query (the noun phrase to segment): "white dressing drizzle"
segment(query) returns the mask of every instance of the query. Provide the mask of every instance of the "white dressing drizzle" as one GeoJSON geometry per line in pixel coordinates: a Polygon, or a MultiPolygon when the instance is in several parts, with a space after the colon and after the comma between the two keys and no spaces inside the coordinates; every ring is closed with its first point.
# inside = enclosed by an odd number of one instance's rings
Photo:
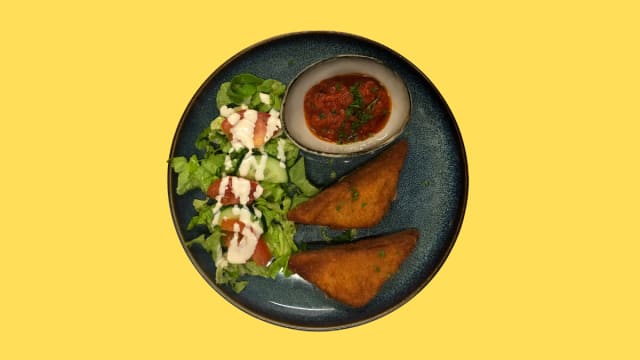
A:
{"type": "Polygon", "coordinates": [[[235,126],[239,122],[242,117],[240,114],[233,112],[235,113],[233,113],[227,117],[227,121],[231,124],[229,125],[235,126]]]}
{"type": "MultiPolygon", "coordinates": [[[[233,150],[238,150],[242,148],[254,149],[256,147],[254,141],[254,134],[257,118],[258,120],[258,112],[252,109],[248,109],[245,104],[238,109],[245,111],[242,114],[238,113],[235,108],[230,108],[225,105],[220,108],[220,115],[226,118],[228,122],[231,126],[230,130],[231,136],[231,142],[233,150]]],[[[270,109],[264,138],[264,143],[266,143],[283,127],[280,118],[280,113],[274,109],[270,109]]],[[[270,100],[269,94],[264,94],[270,100]]]]}
{"type": "MultiPolygon", "coordinates": [[[[233,148],[238,149],[244,147],[248,148],[250,150],[255,147],[253,139],[254,137],[255,122],[257,118],[257,113],[253,110],[247,110],[239,120],[235,124],[230,121],[232,127],[230,131],[232,135],[231,141],[233,148]],[[252,112],[256,115],[255,117],[250,115],[250,112],[252,112]]],[[[237,113],[233,115],[238,115],[239,118],[241,116],[237,113]]]]}
{"type": "Polygon", "coordinates": [[[268,154],[261,154],[259,163],[257,159],[252,153],[248,152],[242,161],[238,170],[238,175],[242,177],[248,176],[251,170],[255,169],[254,177],[256,181],[262,181],[264,178],[264,173],[266,166],[268,154]]]}
{"type": "Polygon", "coordinates": [[[224,165],[224,169],[225,173],[229,172],[229,171],[233,170],[233,163],[230,156],[228,154],[225,156],[224,165]]]}
{"type": "Polygon", "coordinates": [[[225,105],[223,105],[220,109],[220,115],[223,117],[227,118],[232,115],[236,111],[232,108],[230,108],[225,105]]]}
{"type": "Polygon", "coordinates": [[[270,105],[271,103],[271,98],[269,94],[264,93],[260,92],[259,95],[260,101],[265,104],[270,105]]]}
{"type": "Polygon", "coordinates": [[[237,199],[238,197],[240,204],[246,205],[249,201],[251,193],[251,182],[246,179],[238,177],[234,177],[231,183],[231,188],[232,192],[237,199]]]}
{"type": "Polygon", "coordinates": [[[212,210],[213,212],[212,227],[219,223],[220,211],[222,204],[221,200],[225,193],[227,187],[229,183],[230,178],[225,176],[221,179],[220,184],[218,189],[218,193],[215,198],[216,202],[212,210]]]}
{"type": "Polygon", "coordinates": [[[257,165],[255,175],[256,181],[260,181],[264,179],[264,173],[266,166],[267,161],[268,159],[268,155],[264,154],[260,157],[260,161],[257,165]]]}
{"type": "Polygon", "coordinates": [[[254,252],[258,241],[263,231],[258,218],[257,222],[253,220],[253,216],[247,207],[234,206],[232,209],[232,213],[237,216],[239,221],[246,225],[244,227],[241,232],[236,223],[234,226],[234,234],[230,242],[227,254],[227,259],[229,263],[238,264],[246,263],[246,261],[250,259],[254,252]]]}
{"type": "MultiPolygon", "coordinates": [[[[258,184],[258,185],[255,190],[253,194],[253,198],[256,199],[257,199],[262,195],[264,190],[263,187],[258,184]]],[[[256,211],[260,211],[258,210],[256,209],[256,211]]]]}
{"type": "Polygon", "coordinates": [[[217,196],[216,199],[217,201],[212,209],[213,215],[212,223],[212,227],[218,224],[220,219],[220,210],[222,206],[221,201],[220,201],[217,196]]]}
{"type": "Polygon", "coordinates": [[[278,142],[277,153],[277,157],[280,161],[280,167],[284,169],[286,166],[285,161],[286,163],[286,155],[284,150],[285,140],[283,139],[279,139],[278,142]]]}
{"type": "Polygon", "coordinates": [[[267,127],[264,140],[266,144],[266,142],[273,137],[276,132],[279,131],[282,125],[280,118],[280,113],[272,108],[269,112],[269,117],[267,121],[267,127]]]}

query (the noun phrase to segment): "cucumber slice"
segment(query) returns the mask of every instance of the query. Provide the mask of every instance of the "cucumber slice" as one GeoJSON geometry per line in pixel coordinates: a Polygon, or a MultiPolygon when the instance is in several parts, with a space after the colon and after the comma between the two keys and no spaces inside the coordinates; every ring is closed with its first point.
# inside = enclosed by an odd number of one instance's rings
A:
{"type": "MultiPolygon", "coordinates": [[[[214,221],[213,225],[218,226],[221,224],[223,219],[228,219],[237,220],[241,218],[241,212],[247,211],[250,213],[250,217],[249,221],[253,222],[257,222],[262,220],[256,216],[253,208],[241,205],[228,205],[221,208],[214,216],[214,221]],[[234,208],[238,208],[235,211],[234,208]]],[[[263,225],[261,221],[259,225],[263,225]]]]}
{"type": "Polygon", "coordinates": [[[288,175],[285,167],[280,167],[280,160],[264,154],[258,155],[254,155],[250,154],[245,157],[241,163],[238,170],[238,175],[251,180],[260,181],[264,181],[274,183],[284,183],[288,182],[288,175]],[[263,176],[256,176],[260,174],[261,172],[263,176]]]}
{"type": "Polygon", "coordinates": [[[219,216],[215,219],[218,220],[216,225],[220,225],[223,219],[239,219],[239,215],[233,213],[233,209],[234,205],[230,205],[223,207],[219,212],[219,216]]]}
{"type": "Polygon", "coordinates": [[[233,213],[233,209],[234,205],[228,205],[218,209],[214,209],[213,218],[210,225],[210,228],[213,232],[213,228],[221,225],[223,219],[225,218],[236,219],[240,216],[233,213]]]}

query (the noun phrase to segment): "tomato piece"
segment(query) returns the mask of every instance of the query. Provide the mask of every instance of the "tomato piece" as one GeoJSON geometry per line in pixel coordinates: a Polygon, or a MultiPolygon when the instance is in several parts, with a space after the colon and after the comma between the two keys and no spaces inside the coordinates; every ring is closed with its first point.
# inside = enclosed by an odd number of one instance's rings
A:
{"type": "MultiPolygon", "coordinates": [[[[224,190],[224,192],[221,197],[220,200],[223,205],[234,204],[236,198],[231,189],[231,183],[229,182],[224,190]]],[[[222,182],[222,179],[218,179],[212,183],[209,187],[207,191],[207,195],[211,198],[216,199],[220,194],[220,186],[222,182]]]]}
{"type": "Polygon", "coordinates": [[[232,137],[231,130],[232,126],[228,120],[228,119],[225,118],[222,122],[221,124],[221,128],[224,133],[230,138],[232,137]]]}
{"type": "Polygon", "coordinates": [[[249,181],[250,185],[250,190],[248,196],[248,200],[245,205],[251,204],[255,199],[254,195],[256,190],[259,185],[258,182],[246,179],[238,180],[241,179],[233,176],[227,176],[228,180],[226,187],[221,194],[220,186],[224,178],[219,179],[213,182],[209,187],[207,191],[207,194],[210,198],[215,199],[221,195],[221,196],[220,201],[222,205],[230,205],[241,204],[240,198],[236,196],[233,192],[233,181],[249,181]]]}
{"type": "Polygon", "coordinates": [[[228,232],[237,232],[242,233],[245,227],[244,223],[237,219],[233,219],[223,218],[220,225],[221,230],[228,232]],[[235,231],[235,225],[238,224],[238,231],[235,231]]]}
{"type": "Polygon", "coordinates": [[[225,246],[223,247],[229,248],[231,240],[233,237],[233,232],[228,232],[224,231],[226,232],[222,232],[222,244],[225,246]]]}
{"type": "MultiPolygon", "coordinates": [[[[258,112],[258,114],[254,129],[253,140],[255,147],[262,147],[265,143],[265,136],[267,133],[267,128],[268,120],[271,114],[264,112],[258,112]]],[[[233,135],[231,131],[232,126],[226,117],[221,123],[221,127],[222,131],[226,134],[229,139],[233,140],[233,135]]],[[[242,118],[244,113],[247,110],[241,110],[237,112],[242,118]]]]}
{"type": "MultiPolygon", "coordinates": [[[[262,266],[266,266],[271,259],[272,255],[265,241],[261,238],[259,238],[255,249],[253,254],[251,258],[257,265],[262,266]]],[[[225,247],[229,249],[230,243],[234,236],[234,231],[225,231],[223,234],[223,238],[222,240],[225,247]]],[[[241,241],[242,237],[239,235],[238,241],[241,241]]]]}
{"type": "Polygon", "coordinates": [[[270,115],[267,113],[259,112],[255,125],[254,130],[253,141],[255,147],[262,147],[265,143],[265,136],[267,132],[267,128],[268,120],[270,115]]]}
{"type": "Polygon", "coordinates": [[[271,259],[272,255],[265,241],[261,237],[257,243],[256,248],[252,256],[252,260],[258,265],[262,266],[266,266],[271,259]]]}

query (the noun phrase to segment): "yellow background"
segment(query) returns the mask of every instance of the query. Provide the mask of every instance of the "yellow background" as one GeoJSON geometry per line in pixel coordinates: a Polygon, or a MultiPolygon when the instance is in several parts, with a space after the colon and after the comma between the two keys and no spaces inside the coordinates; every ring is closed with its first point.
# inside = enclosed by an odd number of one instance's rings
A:
{"type": "Polygon", "coordinates": [[[0,358],[226,358],[375,359],[415,358],[444,359],[639,358],[638,276],[638,159],[640,58],[638,54],[639,12],[631,1],[571,2],[542,1],[524,5],[513,1],[368,2],[326,0],[304,9],[301,1],[248,1],[231,2],[71,2],[7,2],[0,6],[0,147],[1,153],[0,358]],[[470,193],[464,225],[452,254],[437,276],[417,297],[395,312],[370,324],[336,332],[303,332],[273,326],[248,316],[223,300],[204,282],[182,251],[169,214],[166,184],[166,162],[176,125],[191,96],[211,72],[241,49],[271,36],[299,30],[339,30],[372,38],[398,51],[424,71],[444,95],[460,125],[469,159],[470,193]]]}

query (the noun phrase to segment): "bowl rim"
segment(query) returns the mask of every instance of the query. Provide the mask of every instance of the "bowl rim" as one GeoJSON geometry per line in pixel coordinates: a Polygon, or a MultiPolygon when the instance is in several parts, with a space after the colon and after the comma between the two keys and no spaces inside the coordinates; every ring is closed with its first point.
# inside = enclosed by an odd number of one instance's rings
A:
{"type": "MultiPolygon", "coordinates": [[[[344,53],[321,59],[308,65],[298,72],[294,77],[287,85],[282,101],[280,115],[283,130],[286,136],[298,147],[306,152],[317,155],[327,157],[340,158],[364,155],[373,153],[387,146],[397,139],[404,131],[410,121],[413,103],[410,90],[405,81],[396,71],[387,65],[381,60],[371,56],[349,53],[344,53]],[[347,59],[356,59],[368,61],[375,63],[387,69],[393,76],[399,80],[406,94],[408,102],[407,114],[401,121],[401,125],[398,130],[382,141],[373,145],[372,147],[361,150],[341,153],[316,150],[302,144],[291,135],[288,130],[285,110],[290,91],[301,76],[316,67],[329,62],[339,61],[347,59]]],[[[334,143],[333,145],[339,145],[334,143]]]]}

